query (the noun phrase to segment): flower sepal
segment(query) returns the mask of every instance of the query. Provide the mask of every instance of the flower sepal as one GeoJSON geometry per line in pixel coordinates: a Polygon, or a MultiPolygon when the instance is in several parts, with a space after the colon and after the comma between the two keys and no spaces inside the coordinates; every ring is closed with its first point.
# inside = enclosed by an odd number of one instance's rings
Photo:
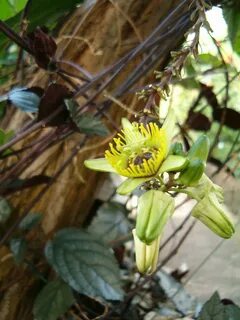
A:
{"type": "Polygon", "coordinates": [[[84,165],[88,168],[96,171],[105,172],[116,172],[115,170],[108,162],[105,158],[99,158],[97,159],[89,159],[84,161],[84,165]]]}
{"type": "Polygon", "coordinates": [[[129,178],[125,180],[125,181],[120,184],[116,191],[118,194],[122,195],[126,195],[131,193],[138,187],[143,184],[143,183],[148,181],[152,179],[148,177],[149,178],[129,178]]]}
{"type": "Polygon", "coordinates": [[[174,199],[168,194],[158,190],[149,190],[142,195],[139,200],[137,211],[136,232],[139,239],[143,242],[149,245],[161,234],[164,227],[168,220],[174,212],[174,199]]]}
{"type": "Polygon", "coordinates": [[[164,161],[161,166],[159,170],[159,172],[160,174],[164,172],[175,172],[183,170],[188,164],[189,160],[185,157],[177,155],[169,155],[164,161]]]}

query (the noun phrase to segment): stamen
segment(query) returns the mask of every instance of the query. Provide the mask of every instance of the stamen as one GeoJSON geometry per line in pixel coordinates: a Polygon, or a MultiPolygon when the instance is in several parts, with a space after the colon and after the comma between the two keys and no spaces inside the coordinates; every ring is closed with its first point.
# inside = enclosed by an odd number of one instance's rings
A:
{"type": "Polygon", "coordinates": [[[127,127],[113,139],[114,145],[110,142],[109,149],[104,153],[107,160],[116,170],[121,175],[131,177],[143,177],[152,176],[156,174],[162,162],[166,156],[166,148],[167,150],[165,131],[159,128],[156,123],[150,123],[145,126],[141,124],[134,123],[127,127]]]}

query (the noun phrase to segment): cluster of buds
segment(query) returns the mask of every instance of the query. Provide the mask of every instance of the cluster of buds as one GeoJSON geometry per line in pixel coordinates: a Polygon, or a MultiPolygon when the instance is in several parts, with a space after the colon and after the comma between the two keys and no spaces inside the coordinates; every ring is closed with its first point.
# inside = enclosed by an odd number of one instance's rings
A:
{"type": "Polygon", "coordinates": [[[165,225],[174,212],[175,206],[173,193],[180,192],[187,194],[191,198],[197,201],[191,215],[203,223],[219,236],[225,238],[230,238],[234,232],[234,228],[223,208],[223,192],[222,188],[213,183],[204,173],[209,151],[209,139],[204,135],[198,138],[188,152],[184,152],[181,143],[172,143],[175,126],[175,114],[170,110],[161,128],[154,121],[145,125],[141,123],[130,123],[126,118],[122,120],[122,130],[113,140],[105,154],[105,158],[85,160],[85,166],[91,169],[106,172],[114,172],[127,178],[117,189],[118,194],[125,195],[131,193],[136,188],[141,186],[143,193],[138,200],[136,227],[133,231],[137,267],[140,272],[150,274],[156,270],[160,245],[160,239],[165,225]]]}

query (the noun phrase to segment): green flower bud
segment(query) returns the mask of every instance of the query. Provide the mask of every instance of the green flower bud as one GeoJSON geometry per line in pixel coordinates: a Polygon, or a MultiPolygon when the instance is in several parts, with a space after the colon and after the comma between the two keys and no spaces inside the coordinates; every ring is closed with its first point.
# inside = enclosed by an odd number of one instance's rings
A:
{"type": "Polygon", "coordinates": [[[208,137],[206,135],[202,135],[197,139],[191,147],[188,153],[188,156],[189,160],[199,159],[205,162],[207,161],[210,145],[208,137]]]}
{"type": "Polygon", "coordinates": [[[172,155],[185,156],[185,154],[183,148],[182,143],[178,142],[175,142],[175,143],[171,145],[169,153],[170,154],[172,155]]]}
{"type": "Polygon", "coordinates": [[[169,217],[173,214],[174,210],[174,201],[172,197],[166,193],[162,192],[158,190],[151,190],[146,192],[140,197],[138,207],[138,212],[136,226],[136,232],[139,239],[143,242],[147,244],[151,244],[161,233],[169,217]]]}
{"type": "Polygon", "coordinates": [[[214,192],[209,192],[211,193],[206,194],[204,198],[196,204],[197,205],[193,208],[192,215],[203,223],[215,233],[223,238],[229,238],[233,235],[234,231],[234,227],[230,220],[225,213],[223,208],[219,202],[217,197],[214,192]]]}
{"type": "Polygon", "coordinates": [[[221,203],[224,201],[223,190],[221,187],[211,181],[206,174],[203,174],[198,184],[194,187],[189,187],[186,189],[187,193],[190,197],[195,199],[198,201],[199,201],[204,198],[205,195],[211,193],[209,192],[213,192],[216,196],[219,202],[221,203]]]}
{"type": "Polygon", "coordinates": [[[133,232],[134,241],[135,245],[135,252],[137,268],[138,268],[139,272],[144,273],[150,274],[156,270],[159,253],[160,241],[160,236],[159,236],[149,245],[146,244],[139,239],[136,233],[136,229],[135,229],[131,232],[133,232]]]}
{"type": "Polygon", "coordinates": [[[181,172],[177,180],[177,182],[186,186],[193,186],[197,185],[204,172],[205,166],[204,162],[202,160],[198,159],[193,159],[192,161],[191,159],[186,169],[181,172]]]}

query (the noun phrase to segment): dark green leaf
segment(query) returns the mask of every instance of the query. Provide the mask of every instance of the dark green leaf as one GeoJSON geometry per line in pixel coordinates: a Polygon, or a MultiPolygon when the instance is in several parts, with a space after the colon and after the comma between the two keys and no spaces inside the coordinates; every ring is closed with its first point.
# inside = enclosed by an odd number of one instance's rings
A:
{"type": "Polygon", "coordinates": [[[74,302],[74,298],[72,292],[70,288],[67,284],[60,280],[56,280],[48,283],[40,292],[37,297],[35,301],[33,310],[34,316],[36,320],[56,320],[60,316],[65,313],[74,302]]]}
{"type": "Polygon", "coordinates": [[[100,296],[110,300],[120,300],[122,297],[122,291],[120,287],[120,279],[118,267],[114,258],[109,249],[102,244],[99,238],[95,238],[94,236],[83,230],[70,228],[59,231],[55,236],[52,241],[49,241],[45,250],[45,254],[49,263],[61,277],[66,282],[75,290],[83,294],[91,296],[100,296]]]}
{"type": "Polygon", "coordinates": [[[231,320],[227,318],[226,318],[224,314],[224,306],[221,302],[219,295],[216,291],[209,300],[205,303],[198,319],[199,320],[231,320]]]}
{"type": "Polygon", "coordinates": [[[7,220],[10,216],[12,212],[12,209],[10,205],[7,200],[1,197],[0,198],[0,223],[3,223],[7,221],[7,220]]]}
{"type": "Polygon", "coordinates": [[[5,132],[1,129],[0,130],[0,145],[2,145],[9,141],[13,135],[15,133],[11,132],[13,131],[5,132]]]}
{"type": "Polygon", "coordinates": [[[130,224],[126,216],[127,212],[126,207],[121,204],[113,202],[109,202],[102,205],[97,212],[97,216],[93,220],[91,224],[88,229],[88,231],[98,236],[105,242],[117,239],[117,238],[127,234],[130,229],[130,224]]]}
{"type": "MultiPolygon", "coordinates": [[[[36,1],[31,1],[31,5],[29,8],[27,17],[29,22],[28,27],[28,32],[32,31],[38,26],[48,25],[52,24],[57,21],[57,19],[75,8],[77,4],[83,3],[83,0],[51,0],[53,1],[45,0],[38,0],[36,1]]],[[[6,23],[15,30],[17,30],[20,24],[22,13],[22,11],[10,19],[6,20],[6,23]]],[[[3,48],[3,46],[8,40],[5,35],[0,35],[0,48],[3,48]]],[[[6,1],[8,0],[3,0],[6,1]]]]}
{"type": "Polygon", "coordinates": [[[104,136],[108,134],[109,134],[109,130],[106,127],[102,122],[101,120],[96,118],[91,115],[83,115],[77,119],[76,123],[80,131],[81,132],[82,132],[89,135],[94,135],[104,136]]]}
{"type": "Polygon", "coordinates": [[[224,13],[224,17],[228,26],[228,32],[229,36],[233,49],[236,53],[240,54],[240,6],[237,0],[235,3],[231,6],[224,8],[223,13],[224,13]]]}
{"type": "Polygon", "coordinates": [[[99,118],[97,118],[90,114],[86,114],[86,113],[80,116],[77,115],[77,108],[78,106],[74,101],[70,100],[65,100],[66,105],[72,119],[75,124],[76,125],[80,132],[90,135],[94,135],[104,136],[110,133],[109,132],[109,131],[99,118]]]}
{"type": "Polygon", "coordinates": [[[27,247],[27,243],[25,239],[23,238],[12,238],[10,241],[10,248],[13,254],[15,260],[18,264],[22,262],[25,256],[26,251],[27,247]]]}
{"type": "Polygon", "coordinates": [[[19,229],[27,231],[28,230],[30,230],[38,224],[42,218],[42,214],[40,213],[29,213],[21,222],[19,225],[19,229]]]}
{"type": "Polygon", "coordinates": [[[226,305],[225,308],[225,313],[227,317],[226,319],[231,320],[239,320],[240,318],[240,308],[237,306],[232,304],[230,305],[226,305]]]}

